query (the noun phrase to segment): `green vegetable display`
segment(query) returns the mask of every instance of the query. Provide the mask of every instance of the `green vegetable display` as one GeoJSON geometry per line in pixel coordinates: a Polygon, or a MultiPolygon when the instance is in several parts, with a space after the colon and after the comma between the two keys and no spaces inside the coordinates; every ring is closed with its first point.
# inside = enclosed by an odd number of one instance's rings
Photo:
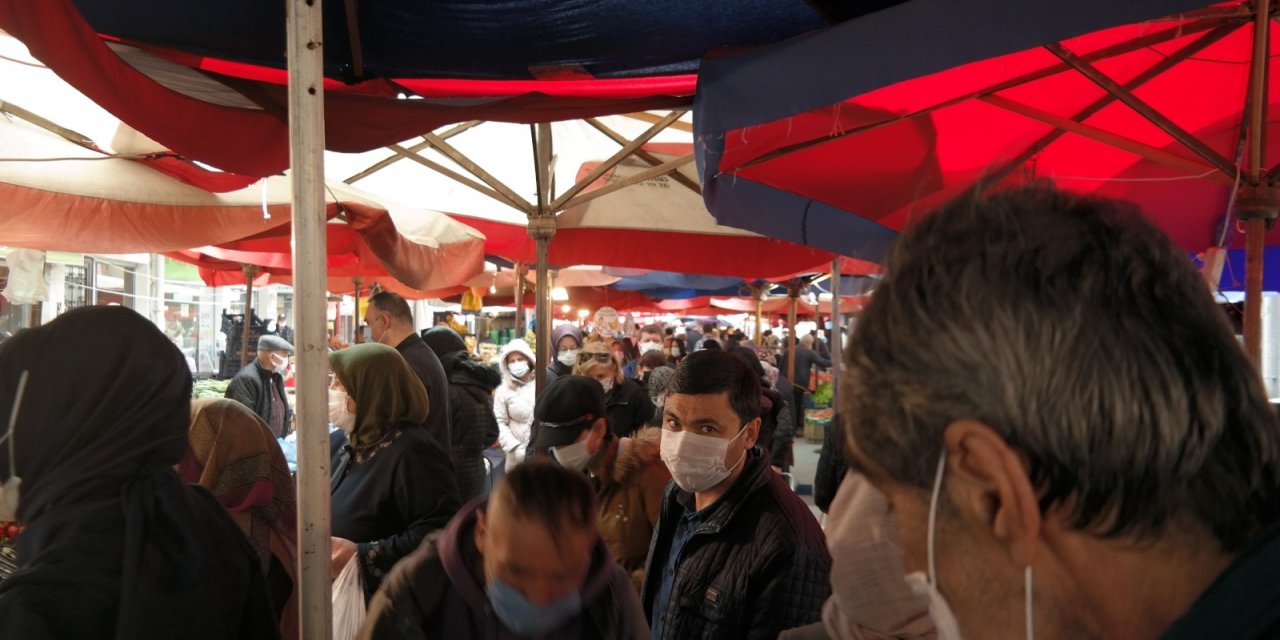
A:
{"type": "Polygon", "coordinates": [[[832,402],[833,396],[833,386],[831,382],[824,381],[818,385],[812,395],[813,402],[819,406],[827,406],[832,402]]]}
{"type": "Polygon", "coordinates": [[[226,390],[230,383],[230,380],[214,380],[213,379],[196,381],[193,387],[192,399],[209,398],[219,398],[224,397],[226,390]]]}

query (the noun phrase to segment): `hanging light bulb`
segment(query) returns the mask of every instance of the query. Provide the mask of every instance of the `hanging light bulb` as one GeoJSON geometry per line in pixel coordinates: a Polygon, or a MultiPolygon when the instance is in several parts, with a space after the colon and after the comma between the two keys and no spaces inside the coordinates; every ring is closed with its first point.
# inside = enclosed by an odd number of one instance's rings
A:
{"type": "Polygon", "coordinates": [[[551,299],[554,301],[569,301],[569,295],[566,289],[562,287],[554,287],[551,292],[551,299]]]}

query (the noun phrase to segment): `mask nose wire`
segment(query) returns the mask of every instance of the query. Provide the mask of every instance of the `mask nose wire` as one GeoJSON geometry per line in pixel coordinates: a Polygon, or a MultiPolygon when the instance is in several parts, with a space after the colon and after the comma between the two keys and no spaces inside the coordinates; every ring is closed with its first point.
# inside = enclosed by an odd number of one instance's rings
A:
{"type": "Polygon", "coordinates": [[[15,448],[15,439],[13,436],[20,407],[24,397],[25,389],[29,375],[29,370],[24,370],[20,373],[13,407],[11,411],[7,432],[0,440],[8,440],[9,465],[10,471],[9,477],[16,477],[15,448]]]}

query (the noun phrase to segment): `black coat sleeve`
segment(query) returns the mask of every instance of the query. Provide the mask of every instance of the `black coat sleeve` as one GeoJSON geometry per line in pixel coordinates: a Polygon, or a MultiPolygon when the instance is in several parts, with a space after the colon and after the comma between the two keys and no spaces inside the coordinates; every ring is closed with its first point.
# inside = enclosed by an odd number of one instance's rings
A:
{"type": "Polygon", "coordinates": [[[419,445],[399,459],[393,478],[394,500],[400,518],[409,524],[404,531],[382,539],[356,545],[367,587],[378,584],[397,562],[414,551],[431,531],[443,528],[461,507],[460,494],[451,463],[437,443],[419,445]]]}
{"type": "Polygon", "coordinates": [[[847,466],[844,452],[843,429],[839,414],[835,414],[832,418],[825,432],[814,481],[814,503],[826,514],[844,476],[847,466]]]}
{"type": "Polygon", "coordinates": [[[242,404],[247,407],[256,414],[259,410],[260,395],[259,388],[246,378],[242,376],[237,376],[230,382],[224,395],[225,398],[233,400],[242,404]]]}

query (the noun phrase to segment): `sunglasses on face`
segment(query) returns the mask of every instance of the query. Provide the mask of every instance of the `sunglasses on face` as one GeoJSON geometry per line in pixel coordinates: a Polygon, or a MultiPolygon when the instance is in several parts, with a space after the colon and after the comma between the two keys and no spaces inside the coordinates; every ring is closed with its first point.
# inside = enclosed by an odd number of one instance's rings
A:
{"type": "Polygon", "coordinates": [[[578,358],[579,363],[585,363],[590,362],[593,358],[596,362],[603,363],[609,363],[613,361],[613,356],[611,353],[589,352],[580,352],[578,358]]]}

